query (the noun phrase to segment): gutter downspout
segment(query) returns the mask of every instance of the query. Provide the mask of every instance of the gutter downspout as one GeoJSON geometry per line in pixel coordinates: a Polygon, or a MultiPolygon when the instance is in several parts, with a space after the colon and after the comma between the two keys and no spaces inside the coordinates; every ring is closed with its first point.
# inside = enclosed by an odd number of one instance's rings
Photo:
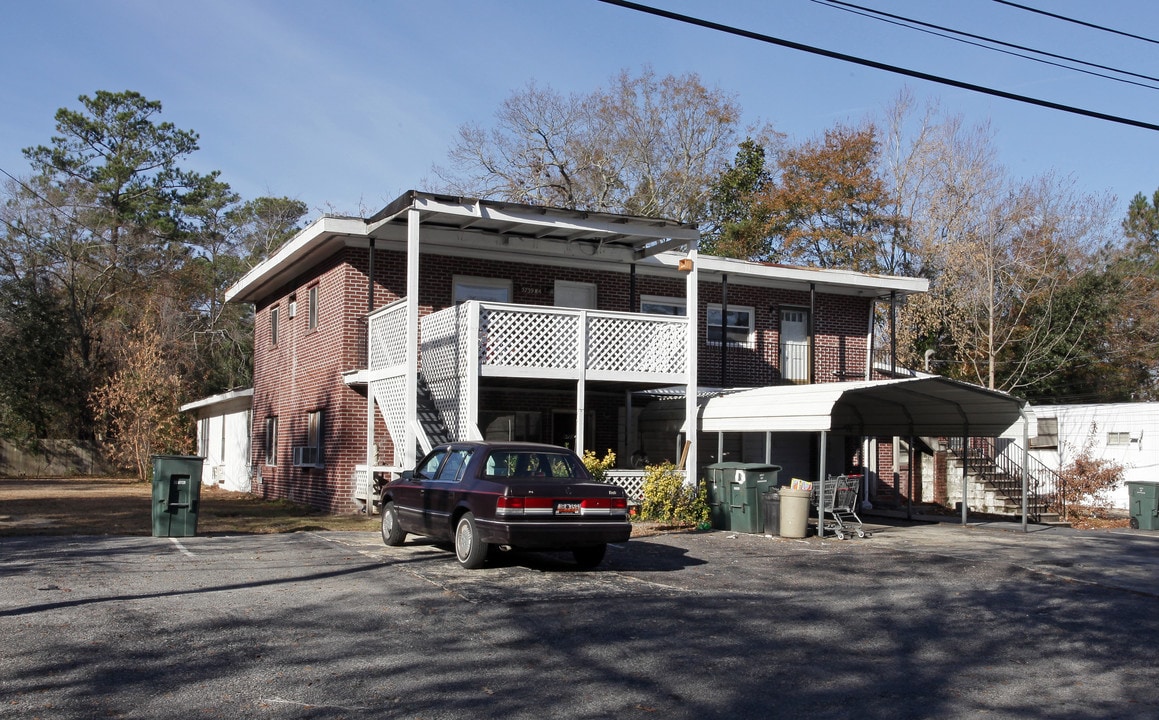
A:
{"type": "Polygon", "coordinates": [[[722,273],[721,278],[721,315],[720,324],[721,338],[720,361],[720,387],[722,392],[727,386],[728,343],[727,332],[728,294],[728,278],[726,273],[722,273]]]}
{"type": "Polygon", "coordinates": [[[896,291],[891,291],[890,298],[890,316],[891,366],[891,376],[896,377],[897,348],[896,329],[896,291]]]}
{"type": "Polygon", "coordinates": [[[816,311],[816,296],[815,283],[810,283],[810,309],[808,321],[809,349],[809,361],[808,380],[809,384],[814,384],[816,380],[815,366],[816,360],[815,317],[816,311]]]}

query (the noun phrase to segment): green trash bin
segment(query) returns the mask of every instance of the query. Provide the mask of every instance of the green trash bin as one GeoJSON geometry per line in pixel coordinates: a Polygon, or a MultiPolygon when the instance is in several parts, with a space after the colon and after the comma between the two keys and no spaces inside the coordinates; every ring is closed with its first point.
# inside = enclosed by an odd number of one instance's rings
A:
{"type": "Polygon", "coordinates": [[[723,530],[731,530],[731,510],[730,480],[735,476],[735,471],[744,464],[736,462],[721,462],[709,465],[706,469],[706,482],[711,524],[714,529],[723,530]]]}
{"type": "Polygon", "coordinates": [[[1127,481],[1129,497],[1130,525],[1134,529],[1155,530],[1159,529],[1159,483],[1140,481],[1127,481]]]}
{"type": "Polygon", "coordinates": [[[770,488],[776,488],[780,466],[754,463],[737,463],[729,481],[729,492],[730,528],[736,531],[750,533],[765,533],[764,506],[764,497],[770,488]]]}
{"type": "Polygon", "coordinates": [[[202,472],[204,458],[196,456],[152,456],[153,477],[152,482],[152,525],[154,537],[186,537],[196,535],[202,472]]]}

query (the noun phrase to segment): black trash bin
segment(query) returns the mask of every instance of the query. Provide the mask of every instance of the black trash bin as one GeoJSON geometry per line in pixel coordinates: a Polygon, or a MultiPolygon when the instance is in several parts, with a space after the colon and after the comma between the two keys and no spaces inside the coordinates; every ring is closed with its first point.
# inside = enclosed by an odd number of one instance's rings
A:
{"type": "Polygon", "coordinates": [[[153,456],[152,528],[154,537],[186,537],[196,535],[202,472],[204,458],[197,456],[153,456]]]}

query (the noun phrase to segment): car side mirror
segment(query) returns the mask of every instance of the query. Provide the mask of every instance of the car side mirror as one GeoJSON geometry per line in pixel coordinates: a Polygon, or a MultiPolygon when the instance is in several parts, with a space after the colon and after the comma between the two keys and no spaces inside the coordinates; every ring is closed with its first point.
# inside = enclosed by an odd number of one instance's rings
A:
{"type": "Polygon", "coordinates": [[[421,473],[417,473],[411,470],[402,471],[399,475],[399,479],[404,480],[413,480],[416,476],[422,477],[421,473]]]}

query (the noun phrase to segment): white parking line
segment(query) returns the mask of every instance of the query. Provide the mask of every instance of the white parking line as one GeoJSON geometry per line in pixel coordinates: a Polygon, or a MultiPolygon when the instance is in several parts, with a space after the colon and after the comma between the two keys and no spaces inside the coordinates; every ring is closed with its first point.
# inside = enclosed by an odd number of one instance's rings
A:
{"type": "Polygon", "coordinates": [[[180,551],[184,555],[191,558],[195,557],[193,553],[191,552],[176,538],[171,537],[170,539],[173,543],[180,551]]]}

